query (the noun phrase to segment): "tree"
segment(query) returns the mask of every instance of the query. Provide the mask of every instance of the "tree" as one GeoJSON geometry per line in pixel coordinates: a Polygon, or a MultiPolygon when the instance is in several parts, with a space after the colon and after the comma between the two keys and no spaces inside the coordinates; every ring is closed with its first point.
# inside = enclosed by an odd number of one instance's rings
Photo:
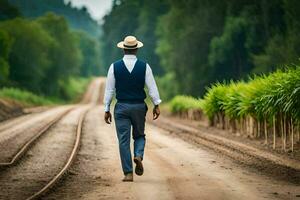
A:
{"type": "Polygon", "coordinates": [[[14,6],[9,3],[8,0],[0,0],[0,20],[12,19],[13,18],[20,16],[20,13],[18,9],[14,6]]]}
{"type": "Polygon", "coordinates": [[[177,0],[176,1],[172,1],[171,8],[168,13],[161,18],[157,27],[158,36],[159,36],[157,52],[159,55],[161,60],[161,64],[166,71],[174,72],[175,78],[174,84],[178,84],[179,93],[190,94],[197,96],[204,92],[205,88],[211,81],[211,72],[208,63],[208,53],[211,39],[215,36],[221,33],[224,21],[225,9],[225,2],[204,0],[200,1],[192,0],[187,1],[177,0]]]}
{"type": "Polygon", "coordinates": [[[134,35],[135,31],[138,26],[138,21],[140,6],[140,0],[120,0],[113,2],[113,6],[111,12],[107,15],[104,16],[102,30],[103,28],[102,45],[102,57],[104,60],[104,65],[107,70],[111,63],[115,61],[116,59],[120,59],[122,55],[122,51],[116,47],[117,43],[128,35],[134,35]]]}
{"type": "Polygon", "coordinates": [[[273,33],[268,40],[264,51],[254,56],[254,60],[255,66],[254,72],[266,72],[274,70],[279,67],[281,68],[288,64],[299,64],[300,50],[300,40],[298,36],[300,29],[300,16],[299,18],[300,6],[299,1],[291,0],[282,0],[279,7],[284,11],[279,21],[283,21],[283,25],[273,31],[273,33]]]}
{"type": "MultiPolygon", "coordinates": [[[[195,96],[201,96],[209,85],[213,82],[247,77],[253,73],[260,73],[269,72],[290,63],[299,64],[300,48],[300,40],[298,36],[300,29],[299,1],[295,0],[254,0],[229,0],[225,1],[213,0],[183,0],[161,1],[155,0],[150,3],[145,0],[115,0],[111,12],[105,16],[103,27],[103,57],[106,67],[116,59],[121,57],[121,51],[115,47],[116,43],[128,34],[136,34],[145,44],[145,50],[141,48],[139,56],[146,58],[149,63],[153,63],[156,72],[162,76],[160,80],[163,90],[170,90],[166,83],[174,85],[174,91],[195,96]],[[155,48],[155,53],[151,50],[155,48]]],[[[168,92],[168,97],[172,94],[168,92]]]]}
{"type": "Polygon", "coordinates": [[[249,61],[249,50],[247,47],[247,41],[251,40],[248,33],[249,33],[248,27],[250,26],[244,18],[240,17],[241,18],[236,17],[234,18],[228,18],[226,21],[225,27],[222,35],[218,37],[213,38],[210,45],[209,63],[214,74],[213,77],[217,79],[237,79],[244,76],[249,73],[252,67],[249,61]]]}
{"type": "Polygon", "coordinates": [[[80,67],[82,63],[82,55],[80,49],[78,48],[79,42],[74,33],[72,33],[68,26],[67,21],[62,17],[56,15],[52,13],[49,13],[37,19],[37,21],[48,33],[54,40],[55,42],[49,50],[49,57],[52,62],[50,67],[47,69],[45,78],[43,81],[43,90],[45,94],[52,95],[58,95],[59,91],[59,85],[61,81],[65,80],[69,77],[73,75],[78,75],[80,71],[80,67]],[[46,84],[50,82],[53,84],[46,84]]]}
{"type": "Polygon", "coordinates": [[[167,0],[152,0],[150,4],[148,1],[143,0],[141,3],[141,7],[138,19],[138,26],[135,33],[144,44],[145,48],[140,50],[139,57],[149,62],[153,71],[157,75],[162,75],[164,71],[160,64],[159,60],[159,56],[157,55],[155,51],[157,47],[157,41],[158,39],[156,33],[156,27],[159,17],[167,12],[168,8],[167,0]]]}
{"type": "Polygon", "coordinates": [[[47,32],[36,22],[18,18],[11,20],[5,21],[0,23],[0,29],[5,30],[10,36],[14,41],[8,59],[10,67],[9,80],[16,86],[30,90],[35,92],[40,93],[42,89],[42,81],[46,75],[46,70],[48,70],[51,65],[51,61],[48,56],[49,48],[55,44],[55,42],[47,32]]]}
{"type": "Polygon", "coordinates": [[[79,49],[80,49],[83,56],[83,61],[80,68],[80,75],[86,77],[88,77],[94,75],[104,75],[105,73],[102,67],[102,65],[100,57],[100,49],[99,42],[85,33],[86,32],[76,32],[75,34],[79,43],[79,49]]]}
{"type": "Polygon", "coordinates": [[[139,58],[143,59],[149,63],[152,67],[153,71],[156,75],[163,75],[163,69],[160,64],[158,55],[154,52],[157,46],[157,42],[156,27],[159,17],[167,12],[169,5],[167,0],[154,0],[149,3],[149,1],[143,0],[120,0],[113,2],[113,6],[111,12],[104,17],[102,29],[103,29],[102,46],[104,65],[107,69],[111,63],[117,59],[120,59],[122,55],[122,51],[116,47],[117,42],[118,42],[128,35],[135,35],[140,40],[144,43],[145,47],[139,50],[139,58]]]}
{"type": "Polygon", "coordinates": [[[2,84],[6,82],[9,74],[9,65],[8,61],[10,50],[11,52],[11,47],[13,43],[13,39],[8,35],[8,33],[3,30],[0,30],[0,83],[2,84]]]}
{"type": "Polygon", "coordinates": [[[85,8],[79,9],[73,6],[72,3],[67,3],[63,0],[25,0],[27,1],[21,0],[9,0],[10,3],[18,8],[23,15],[30,18],[36,18],[44,15],[49,12],[57,13],[57,15],[64,16],[65,18],[73,29],[84,31],[90,35],[96,38],[100,37],[101,31],[99,24],[93,19],[92,19],[90,15],[85,8]]]}

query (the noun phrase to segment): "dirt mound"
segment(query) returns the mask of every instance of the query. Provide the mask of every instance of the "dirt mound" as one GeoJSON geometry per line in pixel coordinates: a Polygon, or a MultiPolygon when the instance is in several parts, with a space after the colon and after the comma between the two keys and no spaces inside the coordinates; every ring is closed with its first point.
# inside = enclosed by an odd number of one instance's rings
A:
{"type": "Polygon", "coordinates": [[[0,99],[0,121],[3,121],[10,118],[18,116],[22,114],[23,114],[23,106],[21,104],[17,102],[12,100],[0,99]]]}

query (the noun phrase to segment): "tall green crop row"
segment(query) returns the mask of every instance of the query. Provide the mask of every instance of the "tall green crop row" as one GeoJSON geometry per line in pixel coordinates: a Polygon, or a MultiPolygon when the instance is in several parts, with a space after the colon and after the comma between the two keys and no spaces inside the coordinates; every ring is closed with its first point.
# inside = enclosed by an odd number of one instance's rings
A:
{"type": "Polygon", "coordinates": [[[177,96],[170,101],[171,112],[177,114],[181,117],[196,120],[200,120],[202,116],[201,104],[202,102],[190,96],[186,96],[182,95],[183,96],[177,96]]]}
{"type": "Polygon", "coordinates": [[[242,82],[233,82],[226,84],[217,83],[209,88],[201,104],[201,108],[210,120],[212,126],[221,127],[219,128],[230,130],[235,133],[244,134],[251,137],[260,137],[264,136],[266,144],[272,133],[273,146],[274,150],[279,141],[276,141],[277,136],[281,136],[282,149],[286,151],[288,144],[293,151],[295,139],[299,141],[300,107],[300,66],[286,71],[278,71],[266,76],[259,76],[252,78],[248,83],[242,82]]]}

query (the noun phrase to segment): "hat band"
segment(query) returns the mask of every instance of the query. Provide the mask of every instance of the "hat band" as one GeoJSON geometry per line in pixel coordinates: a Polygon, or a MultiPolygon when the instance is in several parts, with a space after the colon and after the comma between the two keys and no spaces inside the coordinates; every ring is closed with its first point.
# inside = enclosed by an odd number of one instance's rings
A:
{"type": "Polygon", "coordinates": [[[132,46],[124,44],[122,45],[127,48],[132,48],[137,47],[138,44],[136,44],[132,46]]]}

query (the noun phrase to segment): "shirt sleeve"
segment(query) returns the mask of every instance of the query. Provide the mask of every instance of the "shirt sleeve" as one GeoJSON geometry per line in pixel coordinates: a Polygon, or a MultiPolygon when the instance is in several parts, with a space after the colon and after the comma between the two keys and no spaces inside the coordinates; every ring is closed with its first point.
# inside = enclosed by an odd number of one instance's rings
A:
{"type": "Polygon", "coordinates": [[[163,101],[160,98],[159,92],[153,75],[152,70],[148,64],[147,63],[146,69],[146,73],[145,82],[149,92],[149,96],[150,96],[154,105],[158,105],[163,101]]]}
{"type": "Polygon", "coordinates": [[[113,96],[115,92],[115,80],[113,68],[113,64],[111,64],[109,69],[108,72],[106,81],[106,85],[104,98],[103,103],[104,101],[104,106],[105,112],[111,111],[110,110],[110,106],[113,96]]]}

